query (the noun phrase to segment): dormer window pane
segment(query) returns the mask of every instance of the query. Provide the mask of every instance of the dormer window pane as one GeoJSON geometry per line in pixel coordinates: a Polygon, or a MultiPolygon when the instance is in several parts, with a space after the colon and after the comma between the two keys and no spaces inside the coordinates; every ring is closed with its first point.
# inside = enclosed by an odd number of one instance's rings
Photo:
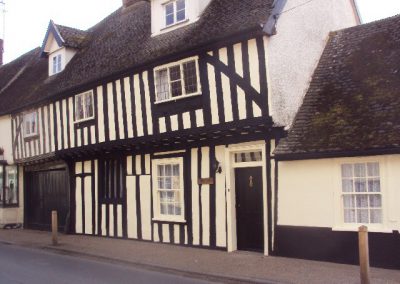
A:
{"type": "Polygon", "coordinates": [[[185,9],[185,0],[178,0],[177,3],[177,22],[179,22],[185,20],[186,16],[185,9]]]}
{"type": "Polygon", "coordinates": [[[62,57],[60,53],[59,55],[54,56],[53,59],[52,64],[53,62],[52,66],[53,74],[54,74],[58,73],[62,71],[61,60],[62,57]]]}
{"type": "Polygon", "coordinates": [[[170,3],[165,6],[166,16],[166,26],[168,26],[174,24],[174,3],[170,3]]]}

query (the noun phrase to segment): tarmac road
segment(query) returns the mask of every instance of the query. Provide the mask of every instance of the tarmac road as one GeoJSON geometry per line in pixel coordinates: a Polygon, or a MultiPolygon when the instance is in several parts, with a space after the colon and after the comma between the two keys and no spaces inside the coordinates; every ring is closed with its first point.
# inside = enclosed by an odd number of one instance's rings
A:
{"type": "Polygon", "coordinates": [[[183,283],[195,284],[200,283],[209,283],[203,280],[187,278],[179,275],[167,274],[156,271],[152,271],[121,264],[116,264],[87,259],[65,255],[60,255],[45,251],[26,248],[0,243],[0,283],[38,283],[42,284],[59,283],[110,283],[114,284],[121,283],[172,283],[176,284],[183,283]]]}

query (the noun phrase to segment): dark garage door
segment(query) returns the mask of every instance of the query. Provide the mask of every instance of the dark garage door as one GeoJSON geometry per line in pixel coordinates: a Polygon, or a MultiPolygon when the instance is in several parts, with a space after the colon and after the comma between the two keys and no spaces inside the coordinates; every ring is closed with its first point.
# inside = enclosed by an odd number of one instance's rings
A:
{"type": "Polygon", "coordinates": [[[51,214],[52,210],[58,210],[58,221],[60,230],[64,229],[69,209],[69,183],[68,174],[66,169],[58,169],[56,170],[51,170],[31,172],[26,172],[25,181],[25,226],[31,229],[50,230],[51,226],[51,214]]]}

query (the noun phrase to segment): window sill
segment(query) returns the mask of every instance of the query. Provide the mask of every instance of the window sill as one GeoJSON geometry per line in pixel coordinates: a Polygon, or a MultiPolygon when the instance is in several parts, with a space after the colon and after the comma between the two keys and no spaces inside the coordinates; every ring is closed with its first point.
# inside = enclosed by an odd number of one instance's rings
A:
{"type": "Polygon", "coordinates": [[[189,18],[186,19],[178,22],[176,22],[170,25],[166,26],[159,31],[163,32],[166,31],[173,28],[173,27],[177,27],[178,26],[189,22],[189,18]]]}
{"type": "Polygon", "coordinates": [[[158,218],[153,218],[152,221],[155,222],[163,222],[174,223],[185,224],[186,222],[186,220],[184,219],[176,219],[170,218],[156,217],[158,218]]]}
{"type": "Polygon", "coordinates": [[[74,121],[74,124],[80,124],[81,123],[90,121],[95,119],[94,115],[93,117],[83,119],[74,121]]]}
{"type": "Polygon", "coordinates": [[[39,134],[36,134],[32,135],[24,136],[24,140],[26,141],[30,141],[34,140],[39,139],[39,134]]]}
{"type": "MultiPolygon", "coordinates": [[[[343,231],[354,232],[358,232],[358,227],[364,225],[362,224],[357,224],[353,226],[336,226],[332,228],[332,231],[343,231]]],[[[377,226],[369,227],[366,225],[368,228],[368,232],[377,233],[392,233],[393,231],[393,230],[382,227],[377,226]]]]}
{"type": "Polygon", "coordinates": [[[170,102],[176,102],[178,100],[182,100],[182,99],[194,97],[199,96],[203,93],[200,92],[198,92],[188,95],[183,95],[178,97],[174,97],[170,99],[160,101],[156,101],[154,104],[156,105],[170,102]]]}

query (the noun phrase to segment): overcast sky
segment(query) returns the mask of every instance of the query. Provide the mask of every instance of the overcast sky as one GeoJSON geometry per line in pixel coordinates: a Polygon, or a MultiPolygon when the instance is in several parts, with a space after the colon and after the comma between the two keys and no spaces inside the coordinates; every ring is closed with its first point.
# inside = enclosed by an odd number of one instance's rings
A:
{"type": "MultiPolygon", "coordinates": [[[[82,29],[86,29],[92,26],[121,6],[122,0],[21,0],[0,0],[6,2],[6,11],[5,53],[4,58],[5,62],[9,62],[28,51],[36,47],[41,45],[50,19],[53,19],[56,23],[82,29]]],[[[394,15],[400,14],[400,0],[357,0],[363,21],[368,22],[394,15]]],[[[0,21],[0,38],[2,35],[2,21],[0,21]]],[[[313,0],[316,1],[326,1],[324,0],[313,0]]]]}

